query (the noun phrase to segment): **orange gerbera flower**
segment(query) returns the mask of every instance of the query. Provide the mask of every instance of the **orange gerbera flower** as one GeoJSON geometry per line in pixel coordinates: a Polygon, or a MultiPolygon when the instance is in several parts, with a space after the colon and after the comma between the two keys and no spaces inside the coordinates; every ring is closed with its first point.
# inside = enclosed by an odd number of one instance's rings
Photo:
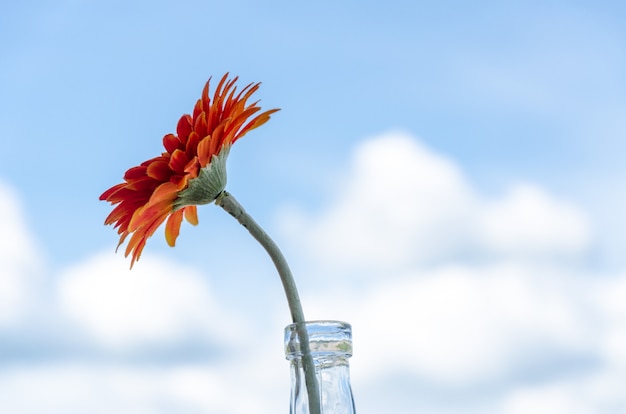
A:
{"type": "Polygon", "coordinates": [[[222,77],[211,100],[209,96],[210,78],[204,87],[201,98],[197,102],[191,115],[185,114],[179,120],[175,134],[164,135],[163,142],[165,150],[162,154],[126,171],[123,182],[110,188],[100,196],[100,200],[105,200],[116,206],[105,220],[105,225],[114,224],[120,236],[118,247],[132,234],[125,251],[125,257],[132,253],[131,267],[139,258],[147,240],[166,219],[165,236],[169,245],[173,247],[179,233],[183,217],[192,224],[198,224],[196,205],[209,203],[215,200],[225,188],[226,182],[225,162],[231,145],[249,131],[265,123],[278,108],[263,112],[249,119],[261,109],[256,102],[247,105],[247,101],[259,87],[259,83],[246,85],[236,96],[236,77],[229,80],[227,74],[222,77]]]}

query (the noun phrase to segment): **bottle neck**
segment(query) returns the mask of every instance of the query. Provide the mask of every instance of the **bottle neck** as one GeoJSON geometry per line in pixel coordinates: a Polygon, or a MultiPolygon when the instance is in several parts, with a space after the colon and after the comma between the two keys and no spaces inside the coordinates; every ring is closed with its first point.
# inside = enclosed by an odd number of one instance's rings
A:
{"type": "MultiPolygon", "coordinates": [[[[352,341],[351,326],[347,323],[335,321],[314,321],[305,323],[306,329],[309,339],[309,345],[315,368],[315,376],[318,382],[322,414],[355,414],[354,404],[350,382],[349,359],[352,354],[352,341]]],[[[291,367],[291,393],[290,414],[309,414],[308,396],[305,384],[305,377],[297,323],[285,327],[285,351],[291,367]]]]}

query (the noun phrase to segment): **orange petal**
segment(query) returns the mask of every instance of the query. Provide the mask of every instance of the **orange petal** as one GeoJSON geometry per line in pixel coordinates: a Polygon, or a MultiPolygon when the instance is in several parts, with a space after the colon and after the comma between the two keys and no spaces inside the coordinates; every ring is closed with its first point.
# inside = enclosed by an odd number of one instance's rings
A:
{"type": "Polygon", "coordinates": [[[187,164],[185,167],[184,171],[187,175],[188,173],[189,178],[196,178],[198,174],[201,167],[199,163],[198,159],[199,158],[194,156],[187,164]]]}
{"type": "Polygon", "coordinates": [[[226,88],[222,92],[222,88],[227,79],[228,73],[223,76],[218,85],[214,93],[214,98],[213,103],[211,106],[211,114],[209,114],[209,120],[214,122],[208,122],[212,125],[215,125],[215,120],[219,119],[222,115],[222,105],[224,96],[228,91],[234,84],[238,78],[238,76],[226,83],[226,88]]]}
{"type": "Polygon", "coordinates": [[[172,202],[177,198],[177,194],[178,190],[176,185],[168,181],[159,185],[155,190],[151,196],[149,200],[148,205],[156,204],[163,202],[172,202]]]}
{"type": "Polygon", "coordinates": [[[177,186],[169,181],[160,185],[154,192],[146,204],[135,211],[132,216],[129,223],[128,231],[133,232],[149,224],[161,216],[166,217],[173,209],[173,203],[177,196],[177,186]]]}
{"type": "MultiPolygon", "coordinates": [[[[218,100],[218,99],[222,94],[222,88],[228,77],[229,73],[227,72],[220,80],[216,89],[214,93],[214,102],[218,100]]],[[[225,93],[236,81],[239,77],[235,77],[235,78],[228,82],[225,93]]]]}
{"type": "Polygon", "coordinates": [[[167,217],[167,215],[156,216],[155,219],[141,227],[134,233],[129,242],[125,252],[125,257],[132,251],[131,269],[136,260],[138,260],[145,245],[148,238],[152,236],[156,230],[163,222],[167,217]]]}
{"type": "Polygon", "coordinates": [[[213,132],[211,139],[209,143],[210,144],[209,151],[209,160],[207,161],[207,165],[209,163],[212,156],[218,154],[222,147],[224,142],[224,136],[223,132],[226,125],[231,119],[228,119],[218,125],[213,132]]]}
{"type": "Polygon", "coordinates": [[[114,223],[126,217],[131,217],[134,212],[138,207],[133,205],[125,202],[116,206],[107,217],[105,220],[105,225],[109,225],[114,223]]]}
{"type": "Polygon", "coordinates": [[[129,232],[133,232],[137,230],[140,226],[144,224],[141,218],[143,215],[143,213],[146,208],[146,206],[144,205],[137,209],[133,212],[128,225],[127,230],[129,232]]]}
{"type": "Polygon", "coordinates": [[[270,115],[280,110],[281,109],[272,109],[274,110],[269,110],[261,114],[260,114],[243,127],[237,134],[233,142],[245,135],[247,132],[260,126],[267,122],[270,118],[270,115]]]}
{"type": "Polygon", "coordinates": [[[172,247],[175,246],[175,243],[180,231],[180,228],[183,216],[183,210],[181,209],[171,214],[167,220],[165,231],[165,235],[168,245],[172,247]]]}
{"type": "Polygon", "coordinates": [[[183,151],[177,148],[171,155],[169,163],[169,167],[174,171],[179,174],[183,174],[185,167],[189,161],[187,154],[183,151]]]}
{"type": "MultiPolygon", "coordinates": [[[[144,248],[146,243],[146,239],[142,239],[138,244],[133,251],[130,268],[132,271],[132,268],[135,262],[139,260],[140,257],[143,249],[144,248]]],[[[128,256],[128,254],[125,255],[128,256]]]]}
{"type": "Polygon", "coordinates": [[[255,113],[262,109],[259,107],[252,106],[247,108],[233,119],[226,131],[227,135],[233,134],[237,134],[237,132],[246,120],[255,113]]]}
{"type": "Polygon", "coordinates": [[[184,208],[184,216],[187,221],[194,226],[198,224],[197,207],[198,206],[193,205],[192,206],[188,206],[184,208]]]}
{"type": "MultiPolygon", "coordinates": [[[[256,92],[260,88],[260,83],[255,84],[251,83],[244,88],[238,95],[235,101],[235,105],[232,110],[234,112],[238,112],[242,111],[242,110],[250,96],[256,92]]],[[[256,101],[255,103],[250,106],[256,106],[256,101]]]]}
{"type": "Polygon", "coordinates": [[[147,175],[152,178],[156,180],[164,182],[168,180],[173,173],[173,172],[169,167],[168,162],[164,160],[159,160],[159,161],[151,163],[148,167],[146,171],[147,175]]]}
{"type": "MultiPolygon", "coordinates": [[[[251,85],[247,85],[237,96],[238,97],[233,97],[236,92],[237,88],[233,88],[228,95],[228,96],[225,100],[223,107],[224,108],[224,112],[228,114],[228,113],[232,111],[232,108],[234,104],[238,101],[239,97],[243,91],[244,91],[251,85]]],[[[225,89],[224,94],[225,95],[227,90],[233,85],[229,83],[226,87],[226,91],[225,89]]]]}
{"type": "Polygon", "coordinates": [[[213,154],[210,153],[211,143],[212,137],[209,135],[202,139],[199,143],[197,149],[199,163],[202,168],[206,166],[209,162],[213,154]]]}
{"type": "Polygon", "coordinates": [[[151,222],[147,223],[136,231],[134,233],[129,241],[125,253],[127,257],[132,250],[133,255],[132,256],[131,266],[140,256],[147,239],[153,235],[155,231],[163,222],[166,219],[167,215],[161,215],[163,216],[158,216],[153,220],[151,222]]]}

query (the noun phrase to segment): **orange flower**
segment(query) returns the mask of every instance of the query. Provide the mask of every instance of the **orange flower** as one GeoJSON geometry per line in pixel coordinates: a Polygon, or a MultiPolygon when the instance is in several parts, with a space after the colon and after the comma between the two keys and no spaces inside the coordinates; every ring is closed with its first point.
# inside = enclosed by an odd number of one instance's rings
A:
{"type": "Polygon", "coordinates": [[[147,240],[166,219],[165,236],[169,245],[173,247],[179,233],[183,217],[195,226],[198,222],[196,205],[209,203],[215,200],[224,189],[226,184],[225,162],[231,145],[249,131],[265,123],[277,109],[263,112],[250,119],[256,113],[262,109],[255,102],[246,106],[247,101],[259,87],[260,83],[247,85],[237,95],[236,78],[228,80],[228,73],[221,78],[212,100],[209,96],[210,78],[203,89],[202,96],[197,102],[191,115],[186,114],[180,117],[175,134],[164,135],[163,142],[165,150],[162,154],[126,171],[123,182],[112,187],[99,197],[116,206],[105,220],[105,225],[114,224],[120,236],[118,247],[132,234],[125,251],[125,257],[132,253],[131,267],[139,258],[147,240]]]}

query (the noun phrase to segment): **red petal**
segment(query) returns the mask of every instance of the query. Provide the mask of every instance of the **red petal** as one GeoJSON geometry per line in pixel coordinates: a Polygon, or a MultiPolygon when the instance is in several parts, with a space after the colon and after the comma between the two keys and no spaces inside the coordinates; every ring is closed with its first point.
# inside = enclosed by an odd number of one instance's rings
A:
{"type": "Polygon", "coordinates": [[[192,125],[196,122],[195,121],[199,115],[203,112],[203,105],[201,99],[197,100],[193,110],[192,125]]]}
{"type": "MultiPolygon", "coordinates": [[[[134,193],[139,192],[147,192],[151,193],[157,186],[159,182],[152,178],[146,175],[147,176],[134,180],[126,185],[125,189],[129,191],[134,193]]],[[[116,198],[125,194],[121,191],[116,195],[116,198]]]]}
{"type": "Polygon", "coordinates": [[[171,154],[173,152],[180,147],[181,144],[179,140],[175,135],[172,134],[168,134],[164,136],[163,140],[163,144],[167,152],[171,154]]]}
{"type": "Polygon", "coordinates": [[[142,165],[131,168],[129,169],[128,169],[124,175],[124,180],[129,181],[145,176],[146,168],[146,166],[142,165]]]}
{"type": "Polygon", "coordinates": [[[193,131],[189,136],[189,138],[186,147],[186,153],[188,157],[188,158],[192,158],[197,155],[197,150],[198,142],[200,141],[201,137],[196,131],[193,131]]]}
{"type": "Polygon", "coordinates": [[[114,186],[110,188],[101,194],[99,198],[101,200],[105,200],[109,201],[109,198],[114,194],[121,189],[125,187],[126,183],[122,183],[114,186]]]}
{"type": "Polygon", "coordinates": [[[197,118],[195,119],[194,130],[201,137],[203,137],[207,135],[207,123],[206,114],[205,112],[201,112],[197,118]]]}
{"type": "Polygon", "coordinates": [[[180,119],[177,126],[177,134],[180,141],[185,144],[189,135],[193,131],[192,124],[192,119],[190,115],[183,115],[180,119]]]}
{"type": "Polygon", "coordinates": [[[211,78],[209,78],[204,87],[202,93],[202,99],[201,97],[202,105],[202,109],[204,112],[208,112],[211,104],[211,98],[210,100],[209,94],[210,84],[211,78]]]}

